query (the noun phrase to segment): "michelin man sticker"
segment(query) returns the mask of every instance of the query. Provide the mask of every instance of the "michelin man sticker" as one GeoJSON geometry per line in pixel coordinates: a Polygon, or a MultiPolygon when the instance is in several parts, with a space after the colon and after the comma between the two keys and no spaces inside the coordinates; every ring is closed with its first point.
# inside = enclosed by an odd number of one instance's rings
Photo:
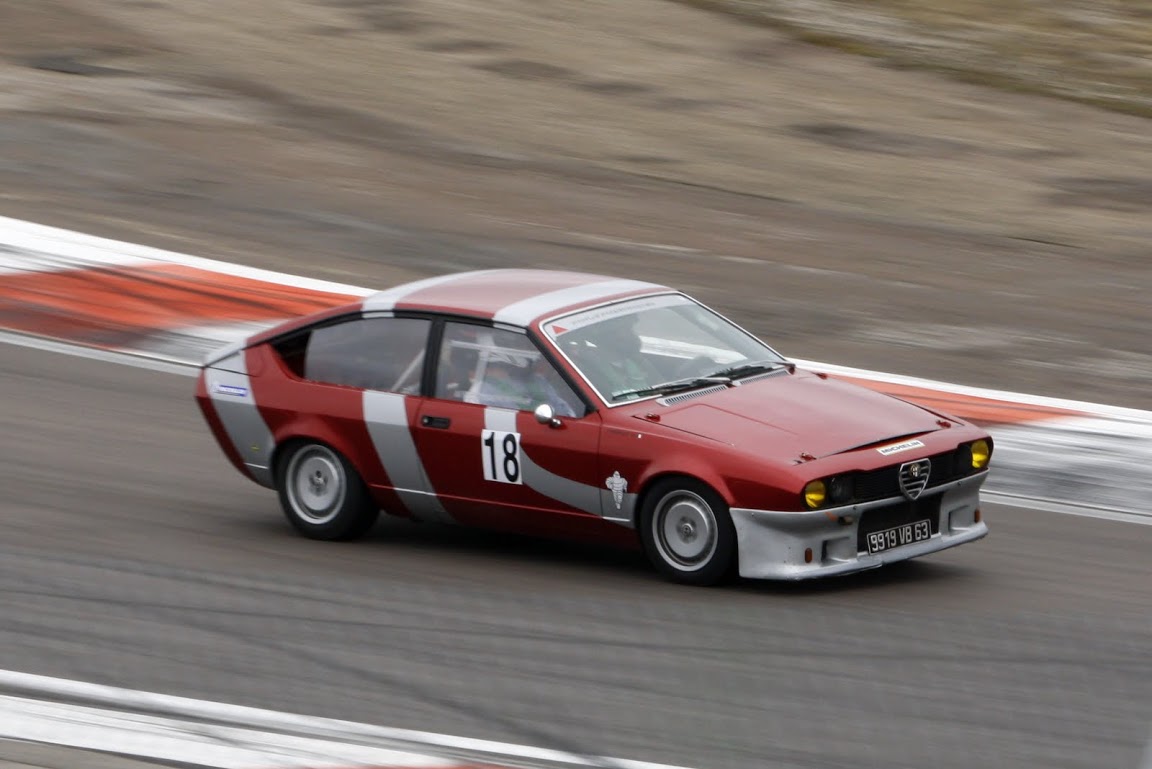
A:
{"type": "Polygon", "coordinates": [[[613,475],[606,479],[606,486],[612,493],[614,502],[617,509],[621,509],[624,494],[627,490],[628,484],[627,480],[622,477],[618,471],[614,471],[613,475]]]}

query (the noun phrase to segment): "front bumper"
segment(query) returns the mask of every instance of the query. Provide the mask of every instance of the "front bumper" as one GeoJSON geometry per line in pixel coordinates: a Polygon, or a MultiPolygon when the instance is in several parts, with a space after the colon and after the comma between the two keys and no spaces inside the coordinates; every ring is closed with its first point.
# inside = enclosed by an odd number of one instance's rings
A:
{"type": "Polygon", "coordinates": [[[983,538],[989,532],[986,523],[975,520],[980,504],[979,491],[988,475],[986,470],[977,475],[925,490],[919,499],[931,503],[932,535],[929,539],[874,554],[859,551],[859,530],[863,516],[878,515],[907,503],[903,496],[813,511],[793,512],[732,508],[730,512],[737,533],[740,576],[751,578],[799,580],[846,574],[924,555],[983,538]],[[809,549],[813,552],[811,562],[806,562],[804,552],[809,549]]]}

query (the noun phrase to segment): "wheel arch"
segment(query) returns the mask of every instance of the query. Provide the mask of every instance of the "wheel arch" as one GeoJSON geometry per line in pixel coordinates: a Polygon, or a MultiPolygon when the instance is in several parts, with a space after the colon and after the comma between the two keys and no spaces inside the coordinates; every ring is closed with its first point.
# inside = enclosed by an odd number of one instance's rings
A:
{"type": "MultiPolygon", "coordinates": [[[[636,530],[648,558],[658,570],[675,581],[704,586],[720,584],[739,572],[740,554],[739,537],[729,513],[731,504],[720,489],[700,475],[681,471],[665,471],[647,478],[637,499],[633,519],[636,530]],[[716,540],[712,551],[698,567],[686,570],[670,562],[679,558],[669,551],[675,549],[666,542],[660,543],[661,537],[646,521],[646,508],[652,500],[654,491],[663,483],[673,496],[678,488],[698,498],[710,508],[715,525],[716,540]],[[724,509],[717,509],[716,504],[722,504],[724,509]],[[715,500],[709,500],[707,496],[714,496],[715,500]]],[[[653,505],[653,515],[657,512],[653,505]]]]}
{"type": "Polygon", "coordinates": [[[274,479],[282,509],[292,527],[308,538],[329,541],[358,539],[371,529],[381,511],[356,467],[342,450],[330,442],[311,435],[296,434],[277,442],[276,449],[271,458],[274,479]],[[340,467],[342,485],[336,487],[341,494],[320,508],[314,508],[299,498],[294,477],[289,474],[292,457],[312,451],[311,446],[327,452],[340,467]],[[320,513],[321,517],[313,517],[305,508],[320,513]]]}
{"type": "Polygon", "coordinates": [[[364,479],[363,469],[357,464],[354,456],[344,447],[335,442],[306,431],[294,431],[283,436],[277,436],[269,461],[269,465],[274,481],[279,481],[282,461],[290,454],[290,449],[303,444],[313,443],[324,446],[335,452],[349,464],[364,479]]]}
{"type": "Polygon", "coordinates": [[[725,484],[719,486],[701,474],[680,470],[661,470],[644,479],[638,492],[632,515],[632,525],[638,531],[641,525],[641,517],[644,507],[653,488],[663,481],[680,478],[702,484],[716,492],[730,507],[732,503],[730,493],[725,484]]]}

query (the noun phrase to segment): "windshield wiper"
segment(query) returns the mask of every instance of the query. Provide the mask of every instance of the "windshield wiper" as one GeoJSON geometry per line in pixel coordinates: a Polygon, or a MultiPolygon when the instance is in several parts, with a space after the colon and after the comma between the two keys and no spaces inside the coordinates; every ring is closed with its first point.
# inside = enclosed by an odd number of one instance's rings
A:
{"type": "Polygon", "coordinates": [[[731,377],[720,374],[706,376],[692,377],[657,384],[647,387],[618,391],[611,394],[613,401],[629,396],[663,395],[716,384],[731,384],[731,377]]]}
{"type": "Polygon", "coordinates": [[[753,361],[715,372],[709,377],[722,377],[733,380],[786,367],[792,372],[796,365],[790,361],[773,359],[774,360],[753,361]]]}

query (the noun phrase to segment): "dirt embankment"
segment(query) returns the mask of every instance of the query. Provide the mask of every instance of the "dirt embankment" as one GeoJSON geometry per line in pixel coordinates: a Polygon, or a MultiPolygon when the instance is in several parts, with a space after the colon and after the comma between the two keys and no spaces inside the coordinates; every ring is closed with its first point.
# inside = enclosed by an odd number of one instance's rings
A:
{"type": "Polygon", "coordinates": [[[1020,91],[1054,95],[1133,114],[1152,117],[1152,9],[1145,0],[1047,0],[1040,2],[1009,0],[873,0],[864,4],[850,0],[675,0],[686,4],[721,12],[786,31],[798,39],[877,58],[899,67],[915,67],[945,73],[958,79],[1020,91]]]}
{"type": "Polygon", "coordinates": [[[483,264],[566,266],[661,279],[695,292],[752,326],[792,355],[1047,393],[1151,405],[1152,360],[1147,347],[1152,279],[1146,260],[1152,217],[1152,133],[1146,120],[1055,100],[985,89],[799,42],[786,34],[662,0],[491,0],[482,4],[449,0],[10,0],[0,5],[0,213],[365,285],[483,264]]]}

